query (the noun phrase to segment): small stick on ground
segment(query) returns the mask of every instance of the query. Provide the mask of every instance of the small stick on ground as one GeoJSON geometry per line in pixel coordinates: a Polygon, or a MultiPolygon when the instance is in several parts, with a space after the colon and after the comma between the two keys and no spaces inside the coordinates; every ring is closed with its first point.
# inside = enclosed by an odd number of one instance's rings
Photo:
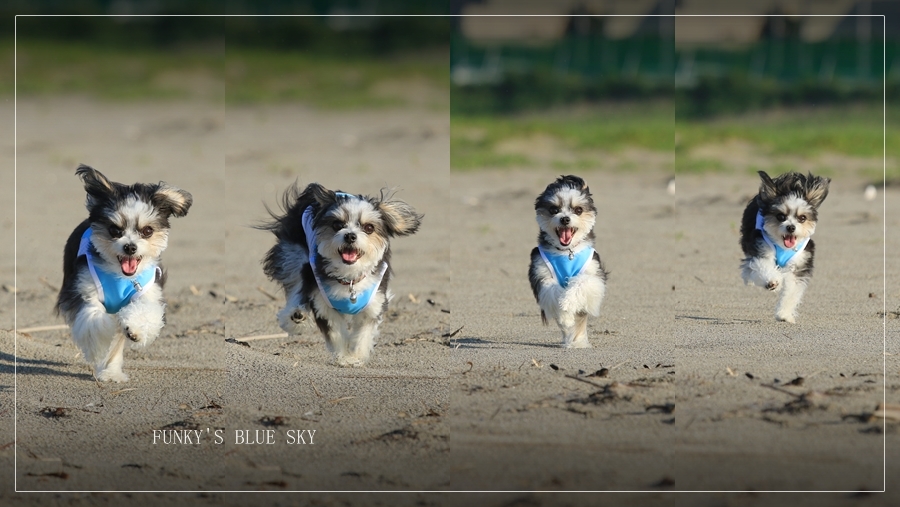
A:
{"type": "Polygon", "coordinates": [[[566,374],[565,377],[582,382],[586,383],[599,388],[606,388],[606,385],[599,384],[570,374],[566,374]]]}
{"type": "Polygon", "coordinates": [[[234,340],[247,342],[260,340],[282,338],[287,338],[289,335],[286,333],[279,333],[277,334],[261,335],[244,337],[238,338],[234,340]]]}
{"type": "Polygon", "coordinates": [[[327,400],[331,403],[337,403],[348,400],[354,399],[357,397],[355,396],[345,396],[331,400],[327,400]]]}
{"type": "Polygon", "coordinates": [[[57,330],[61,330],[68,329],[68,325],[55,325],[41,326],[26,328],[20,328],[17,330],[20,334],[36,332],[57,330]]]}
{"type": "Polygon", "coordinates": [[[794,393],[787,390],[771,384],[759,384],[763,387],[766,387],[791,396],[797,399],[799,399],[803,396],[794,393]]]}
{"type": "Polygon", "coordinates": [[[309,382],[314,391],[317,396],[317,397],[321,398],[322,396],[321,394],[316,387],[314,383],[313,383],[311,379],[309,382]]]}
{"type": "Polygon", "coordinates": [[[894,404],[889,404],[885,405],[881,403],[879,403],[873,415],[875,417],[885,419],[889,419],[897,421],[900,421],[900,405],[894,404]]]}
{"type": "Polygon", "coordinates": [[[451,338],[457,335],[464,327],[465,326],[462,326],[450,333],[446,333],[441,337],[446,338],[451,338]]]}
{"type": "Polygon", "coordinates": [[[50,289],[55,292],[59,292],[59,288],[54,286],[48,281],[46,277],[40,277],[39,280],[40,282],[50,289]]]}
{"type": "Polygon", "coordinates": [[[265,290],[262,286],[258,286],[257,289],[260,292],[272,300],[277,300],[278,298],[265,290]]]}

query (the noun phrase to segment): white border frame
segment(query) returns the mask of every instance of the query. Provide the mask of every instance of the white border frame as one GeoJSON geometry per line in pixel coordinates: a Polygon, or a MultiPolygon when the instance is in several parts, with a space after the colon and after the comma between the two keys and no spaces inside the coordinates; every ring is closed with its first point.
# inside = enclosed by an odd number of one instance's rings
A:
{"type": "MultiPolygon", "coordinates": [[[[886,86],[886,16],[882,14],[804,15],[775,14],[771,15],[717,14],[700,14],[692,15],[678,14],[616,15],[522,14],[460,15],[441,14],[429,15],[390,15],[370,14],[348,15],[193,15],[150,14],[126,15],[102,14],[62,14],[22,15],[16,14],[14,24],[14,286],[17,286],[17,127],[17,22],[19,17],[215,17],[439,17],[443,18],[462,17],[671,17],[850,17],[881,17],[883,24],[882,72],[883,104],[883,173],[882,177],[883,231],[883,311],[883,386],[883,402],[886,406],[886,211],[886,86]]],[[[332,490],[292,490],[270,491],[234,490],[115,490],[18,490],[17,384],[18,360],[17,292],[14,297],[14,399],[13,403],[14,423],[14,493],[184,493],[195,494],[199,492],[212,493],[398,493],[573,493],[742,493],[750,492],[757,493],[859,493],[855,490],[668,490],[658,489],[636,490],[419,490],[360,490],[354,491],[332,490]]],[[[869,491],[877,493],[886,493],[886,419],[882,419],[883,456],[883,483],[881,491],[869,491]]]]}

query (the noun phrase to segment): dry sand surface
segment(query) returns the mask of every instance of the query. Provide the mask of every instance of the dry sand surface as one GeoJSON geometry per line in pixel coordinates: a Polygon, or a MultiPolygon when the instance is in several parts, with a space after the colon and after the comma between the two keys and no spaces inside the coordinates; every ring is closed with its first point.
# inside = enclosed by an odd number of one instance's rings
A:
{"type": "MultiPolygon", "coordinates": [[[[19,366],[13,406],[13,293],[0,290],[0,457],[0,497],[24,504],[113,505],[123,496],[80,494],[13,494],[13,479],[18,490],[285,491],[308,490],[650,490],[638,495],[530,494],[307,494],[255,496],[235,493],[143,494],[136,498],[149,502],[243,505],[247,503],[430,505],[583,505],[589,501],[614,505],[889,505],[897,496],[842,494],[797,497],[756,494],[675,495],[666,490],[880,490],[884,442],[888,445],[888,478],[898,476],[898,423],[871,417],[887,383],[887,402],[900,403],[898,262],[896,255],[887,257],[887,296],[882,295],[882,201],[864,201],[861,182],[837,175],[816,231],[817,269],[796,325],[774,323],[774,295],[740,284],[737,223],[758,181],[751,173],[679,177],[677,197],[665,192],[672,162],[630,173],[603,170],[581,173],[591,186],[599,211],[597,249],[611,273],[602,317],[590,320],[592,350],[561,351],[556,327],[543,327],[526,279],[528,256],[537,236],[532,200],[558,173],[542,169],[449,173],[449,119],[444,111],[320,112],[297,106],[234,108],[193,104],[132,105],[53,100],[18,103],[18,265],[13,267],[11,206],[3,207],[0,282],[12,288],[16,269],[18,328],[62,323],[52,312],[65,237],[85,215],[83,191],[73,171],[78,162],[89,163],[119,182],[165,180],[193,192],[195,203],[187,217],[174,220],[167,253],[169,318],[160,338],[146,351],[126,351],[127,384],[96,384],[64,330],[20,334],[14,344],[19,366]],[[280,332],[273,317],[283,299],[258,264],[274,237],[251,227],[294,179],[367,194],[392,186],[426,217],[419,234],[394,240],[395,294],[370,366],[356,370],[333,367],[314,327],[295,338],[225,341],[280,332]],[[224,444],[152,445],[152,431],[163,428],[224,430],[224,444]],[[274,430],[275,445],[234,445],[234,430],[274,430]],[[287,445],[289,430],[316,429],[314,445],[287,445]],[[882,355],[882,309],[887,306],[888,357],[882,355]],[[587,376],[603,368],[608,377],[587,376]]],[[[887,252],[900,250],[900,214],[887,212],[887,252]]],[[[5,130],[2,157],[12,167],[12,131],[5,130]]],[[[2,188],[13,188],[12,171],[0,173],[2,188]]],[[[900,196],[893,187],[887,193],[889,208],[900,196]]],[[[4,104],[3,118],[12,118],[12,104],[4,104]]]]}

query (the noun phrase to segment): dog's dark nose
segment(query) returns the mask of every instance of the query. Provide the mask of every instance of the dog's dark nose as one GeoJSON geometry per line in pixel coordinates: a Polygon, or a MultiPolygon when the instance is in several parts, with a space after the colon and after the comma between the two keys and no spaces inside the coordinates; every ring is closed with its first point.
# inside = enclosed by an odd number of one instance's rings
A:
{"type": "Polygon", "coordinates": [[[789,233],[793,233],[795,230],[797,228],[793,225],[790,225],[786,226],[786,228],[789,233]]]}
{"type": "Polygon", "coordinates": [[[561,218],[560,221],[562,225],[569,225],[571,219],[567,216],[565,216],[561,218]]]}
{"type": "Polygon", "coordinates": [[[136,253],[137,249],[136,245],[133,243],[127,243],[123,248],[124,252],[128,255],[133,255],[136,253]]]}
{"type": "Polygon", "coordinates": [[[350,232],[345,235],[344,241],[347,243],[354,243],[357,238],[357,237],[356,233],[350,232]]]}

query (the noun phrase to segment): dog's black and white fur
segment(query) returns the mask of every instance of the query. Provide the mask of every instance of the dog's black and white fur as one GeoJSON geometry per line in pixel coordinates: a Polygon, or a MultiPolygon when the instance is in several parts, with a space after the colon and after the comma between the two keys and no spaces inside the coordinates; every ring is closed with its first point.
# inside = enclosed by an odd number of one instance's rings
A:
{"type": "Polygon", "coordinates": [[[369,360],[382,319],[392,296],[388,286],[392,273],[390,266],[390,237],[411,235],[419,229],[422,217],[405,202],[393,199],[383,190],[378,198],[329,190],[315,182],[301,191],[296,184],[287,190],[283,198],[283,214],[270,212],[274,220],[258,228],[273,232],[278,240],[264,258],[264,272],[284,288],[286,305],[277,315],[279,326],[291,335],[300,334],[302,323],[308,315],[314,319],[338,365],[343,366],[362,366],[369,360]],[[355,314],[341,311],[332,300],[352,301],[371,293],[371,299],[355,314]],[[313,240],[317,254],[311,263],[309,239],[313,240]],[[305,231],[303,216],[309,212],[305,231]],[[311,232],[314,238],[307,238],[307,231],[311,232]]]}
{"type": "Polygon", "coordinates": [[[86,206],[90,215],[72,233],[66,242],[63,265],[64,278],[55,309],[71,328],[73,339],[87,362],[93,366],[95,378],[102,381],[126,382],[129,377],[122,371],[125,339],[131,340],[133,349],[146,347],[157,338],[164,324],[165,304],[161,293],[166,277],[161,265],[161,255],[168,243],[169,217],[185,215],[193,202],[189,193],[164,183],[126,185],[110,181],[99,171],[81,164],[75,172],[83,181],[87,195],[86,206]],[[109,296],[104,300],[95,278],[97,272],[104,272],[128,285],[143,276],[147,281],[141,294],[126,300],[116,313],[108,313],[109,296]],[[91,237],[83,243],[82,239],[89,228],[91,237]]]}
{"type": "Polygon", "coordinates": [[[539,225],[538,246],[532,250],[529,277],[533,293],[540,308],[542,321],[546,325],[549,319],[555,320],[562,332],[562,346],[568,348],[588,348],[587,320],[588,314],[597,318],[606,290],[607,275],[598,253],[593,250],[595,238],[593,228],[598,215],[590,191],[582,178],[571,176],[561,176],[544,190],[535,201],[536,219],[539,225]],[[566,256],[573,260],[580,252],[587,260],[577,275],[568,279],[566,288],[558,279],[557,274],[543,256],[566,256]]]}
{"type": "Polygon", "coordinates": [[[813,271],[815,244],[810,237],[815,231],[818,219],[818,209],[828,194],[830,179],[791,172],[779,176],[773,180],[764,171],[759,171],[761,183],[758,195],[751,199],[744,211],[741,226],[741,246],[745,256],[741,264],[743,281],[747,284],[752,284],[780,293],[776,308],[776,320],[792,323],[796,322],[796,312],[813,271]],[[781,267],[776,261],[776,246],[790,257],[781,267]]]}

